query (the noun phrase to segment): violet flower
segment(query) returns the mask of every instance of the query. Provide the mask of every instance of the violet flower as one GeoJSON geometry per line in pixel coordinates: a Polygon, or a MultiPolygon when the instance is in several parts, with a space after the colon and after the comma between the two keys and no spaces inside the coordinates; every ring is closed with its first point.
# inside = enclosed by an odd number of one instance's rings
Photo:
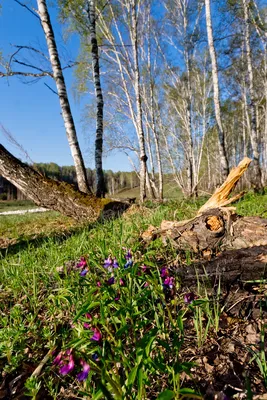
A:
{"type": "Polygon", "coordinates": [[[101,287],[101,282],[99,280],[97,283],[98,288],[99,287],[101,287]]]}
{"type": "Polygon", "coordinates": [[[116,278],[112,277],[108,279],[107,284],[108,285],[113,285],[115,283],[115,279],[116,278]]]}
{"type": "Polygon", "coordinates": [[[192,292],[188,292],[190,293],[186,293],[184,296],[184,302],[187,304],[191,304],[197,296],[192,292]]]}
{"type": "Polygon", "coordinates": [[[132,267],[133,263],[132,254],[130,249],[129,249],[126,254],[125,256],[126,262],[124,266],[125,269],[132,267]]]}
{"type": "Polygon", "coordinates": [[[94,353],[92,356],[92,359],[95,361],[99,361],[99,357],[98,353],[94,353]]]}
{"type": "Polygon", "coordinates": [[[80,273],[80,276],[84,276],[82,277],[86,276],[87,272],[88,274],[89,269],[87,268],[83,269],[80,273]]]}
{"type": "Polygon", "coordinates": [[[62,359],[62,357],[63,353],[61,352],[59,352],[59,353],[55,358],[53,361],[54,366],[55,365],[59,365],[62,359]]]}
{"type": "Polygon", "coordinates": [[[163,278],[165,278],[169,275],[167,267],[163,267],[161,270],[161,272],[160,276],[163,278]]]}
{"type": "Polygon", "coordinates": [[[87,261],[86,263],[85,257],[81,257],[80,260],[81,261],[76,264],[76,268],[85,268],[87,265],[87,261]]]}
{"type": "Polygon", "coordinates": [[[125,286],[125,282],[121,277],[119,282],[120,284],[120,286],[125,286]]]}
{"type": "Polygon", "coordinates": [[[163,284],[163,288],[166,289],[172,289],[174,285],[174,277],[169,277],[169,276],[164,280],[163,284]]]}
{"type": "Polygon", "coordinates": [[[149,286],[149,282],[145,282],[144,287],[145,288],[149,286]]]}
{"type": "Polygon", "coordinates": [[[91,336],[90,340],[98,342],[100,342],[102,338],[102,335],[99,329],[97,328],[90,328],[92,329],[94,333],[92,337],[91,336]]]}
{"type": "Polygon", "coordinates": [[[75,365],[73,356],[71,353],[69,357],[69,362],[61,367],[59,372],[61,373],[59,374],[65,375],[69,374],[74,368],[75,365]]]}
{"type": "Polygon", "coordinates": [[[80,362],[80,363],[83,368],[81,372],[77,374],[77,380],[81,382],[87,379],[90,369],[90,365],[85,362],[85,361],[81,359],[80,362]]]}
{"type": "Polygon", "coordinates": [[[119,265],[117,260],[114,256],[113,263],[113,268],[119,268],[119,265]]]}
{"type": "Polygon", "coordinates": [[[104,268],[108,268],[112,267],[113,263],[113,261],[111,257],[112,256],[108,256],[108,257],[104,262],[104,268]]]}
{"type": "Polygon", "coordinates": [[[116,297],[115,296],[114,301],[119,301],[120,299],[120,294],[118,293],[116,297]]]}

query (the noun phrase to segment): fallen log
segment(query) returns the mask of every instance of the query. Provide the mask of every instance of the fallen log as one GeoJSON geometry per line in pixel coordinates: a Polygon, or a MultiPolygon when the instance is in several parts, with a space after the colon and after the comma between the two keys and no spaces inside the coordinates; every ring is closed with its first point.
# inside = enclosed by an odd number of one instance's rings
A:
{"type": "Polygon", "coordinates": [[[12,183],[37,205],[43,207],[54,210],[78,220],[83,220],[91,222],[103,217],[112,217],[117,215],[125,210],[130,206],[129,202],[119,201],[114,201],[111,199],[98,198],[92,194],[85,194],[74,188],[74,186],[67,183],[54,180],[46,177],[28,165],[22,162],[10,153],[0,143],[0,174],[12,183]]]}
{"type": "Polygon", "coordinates": [[[236,214],[234,207],[223,207],[240,198],[240,195],[228,198],[241,176],[247,169],[252,160],[245,158],[238,166],[232,170],[223,185],[215,191],[214,195],[201,207],[196,217],[186,221],[162,221],[160,229],[150,226],[141,236],[146,243],[160,236],[165,244],[170,243],[177,251],[184,250],[197,254],[198,261],[189,267],[180,265],[177,271],[178,275],[182,280],[183,285],[196,284],[198,279],[210,279],[213,283],[219,279],[225,284],[238,280],[259,279],[267,277],[267,220],[259,217],[243,217],[236,214]]]}
{"type": "Polygon", "coordinates": [[[253,281],[260,283],[267,279],[267,246],[254,246],[254,247],[237,250],[230,250],[224,251],[215,258],[209,261],[197,262],[190,266],[182,265],[175,267],[177,275],[184,286],[196,286],[198,282],[203,283],[207,288],[210,283],[213,286],[220,283],[221,286],[229,286],[236,284],[243,286],[247,283],[253,281]]]}
{"type": "Polygon", "coordinates": [[[211,197],[200,209],[197,216],[189,220],[181,221],[163,221],[159,230],[151,226],[142,235],[143,240],[148,242],[156,237],[161,236],[164,242],[171,242],[174,247],[181,250],[189,250],[195,253],[204,252],[216,252],[220,249],[237,249],[246,248],[254,246],[262,246],[267,245],[267,220],[257,217],[243,217],[236,215],[234,207],[223,207],[240,198],[239,194],[229,199],[229,195],[233,190],[242,175],[248,167],[251,161],[247,156],[239,164],[236,168],[233,168],[226,180],[215,192],[211,197]]]}

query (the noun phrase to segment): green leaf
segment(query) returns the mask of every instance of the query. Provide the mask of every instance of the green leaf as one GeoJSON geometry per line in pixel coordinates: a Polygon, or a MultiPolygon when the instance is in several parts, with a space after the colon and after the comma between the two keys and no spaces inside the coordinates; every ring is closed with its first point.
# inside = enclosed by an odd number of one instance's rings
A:
{"type": "Polygon", "coordinates": [[[132,385],[135,381],[137,373],[139,366],[140,365],[138,365],[134,367],[130,373],[127,380],[127,385],[132,385]]]}
{"type": "Polygon", "coordinates": [[[188,388],[183,388],[179,390],[179,394],[189,396],[191,398],[200,399],[204,398],[202,396],[197,393],[192,389],[188,388]]]}
{"type": "Polygon", "coordinates": [[[127,330],[131,327],[130,326],[126,324],[117,331],[115,336],[118,337],[120,337],[124,332],[129,331],[127,330]]]}
{"type": "Polygon", "coordinates": [[[167,389],[165,390],[158,396],[156,400],[172,400],[174,398],[175,394],[173,391],[167,389]]]}
{"type": "Polygon", "coordinates": [[[100,305],[100,302],[92,302],[91,300],[87,302],[86,302],[82,307],[75,317],[74,316],[73,323],[75,323],[79,318],[79,317],[89,311],[89,310],[94,308],[100,305]]]}
{"type": "Polygon", "coordinates": [[[98,390],[96,394],[92,397],[92,400],[99,400],[104,397],[102,396],[104,395],[102,390],[100,390],[102,389],[98,390]]]}

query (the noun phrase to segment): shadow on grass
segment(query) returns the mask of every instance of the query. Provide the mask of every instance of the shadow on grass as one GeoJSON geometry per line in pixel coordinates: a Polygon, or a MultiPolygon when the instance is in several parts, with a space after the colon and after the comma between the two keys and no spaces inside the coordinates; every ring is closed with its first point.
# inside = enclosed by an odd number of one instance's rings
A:
{"type": "Polygon", "coordinates": [[[99,225],[98,221],[95,222],[82,225],[83,226],[74,227],[66,231],[49,233],[45,234],[34,235],[34,237],[23,238],[13,239],[17,242],[10,244],[3,248],[0,248],[0,257],[4,258],[10,255],[14,255],[26,249],[30,246],[33,248],[37,248],[46,242],[46,241],[51,240],[60,244],[61,243],[68,239],[72,236],[80,233],[86,230],[89,231],[95,228],[99,225]]]}

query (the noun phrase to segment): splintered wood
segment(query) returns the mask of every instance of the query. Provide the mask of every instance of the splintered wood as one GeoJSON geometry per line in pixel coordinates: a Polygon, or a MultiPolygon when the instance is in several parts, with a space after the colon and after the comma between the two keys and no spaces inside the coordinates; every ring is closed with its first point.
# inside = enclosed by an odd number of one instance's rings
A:
{"type": "Polygon", "coordinates": [[[238,181],[247,169],[250,164],[252,160],[246,156],[239,164],[238,166],[232,169],[225,182],[220,186],[206,203],[199,209],[198,214],[202,213],[208,209],[226,206],[237,200],[243,196],[244,192],[237,195],[230,199],[227,199],[235,187],[238,181]]]}

